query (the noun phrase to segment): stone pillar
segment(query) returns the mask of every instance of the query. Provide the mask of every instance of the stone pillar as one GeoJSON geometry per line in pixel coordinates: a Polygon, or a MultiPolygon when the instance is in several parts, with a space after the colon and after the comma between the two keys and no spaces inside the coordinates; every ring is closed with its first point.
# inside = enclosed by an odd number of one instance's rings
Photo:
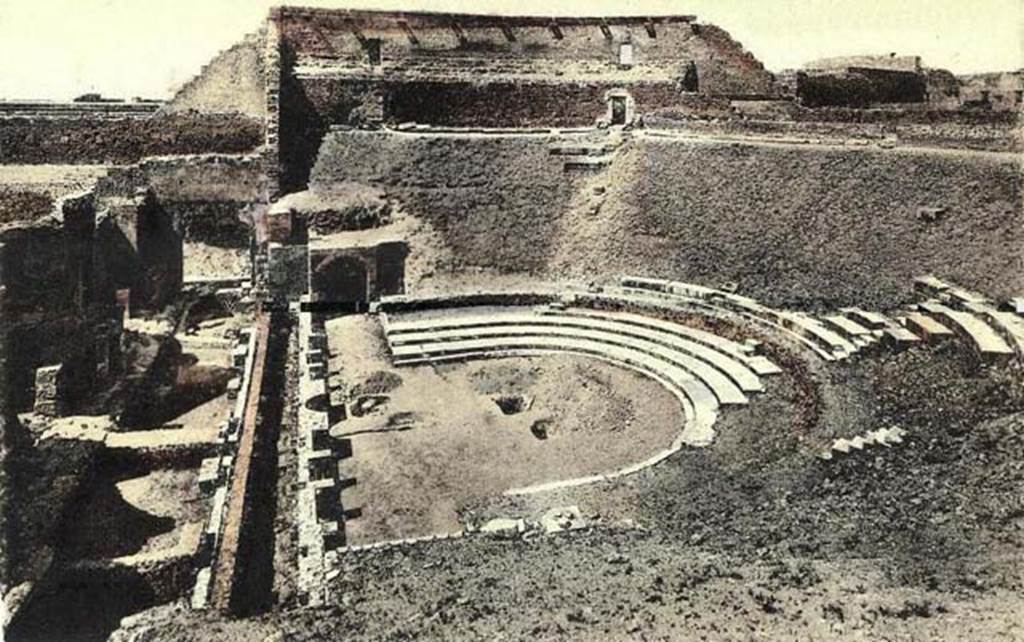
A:
{"type": "Polygon", "coordinates": [[[55,417],[61,416],[63,412],[62,376],[63,364],[37,368],[35,376],[35,396],[34,409],[35,413],[46,416],[55,417]]]}

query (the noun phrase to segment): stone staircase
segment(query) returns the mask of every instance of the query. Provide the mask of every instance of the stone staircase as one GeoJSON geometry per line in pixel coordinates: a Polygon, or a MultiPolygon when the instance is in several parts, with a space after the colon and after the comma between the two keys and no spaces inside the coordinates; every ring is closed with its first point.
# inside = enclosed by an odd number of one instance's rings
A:
{"type": "Polygon", "coordinates": [[[845,438],[834,439],[829,449],[819,455],[822,459],[829,460],[841,455],[846,455],[872,448],[879,447],[887,448],[903,443],[906,431],[898,427],[878,429],[849,439],[845,438]]]}
{"type": "Polygon", "coordinates": [[[564,171],[579,170],[598,170],[610,166],[614,159],[617,152],[625,142],[625,136],[621,131],[609,132],[602,140],[573,141],[567,142],[562,141],[552,144],[549,148],[550,155],[563,158],[563,167],[564,171]]]}

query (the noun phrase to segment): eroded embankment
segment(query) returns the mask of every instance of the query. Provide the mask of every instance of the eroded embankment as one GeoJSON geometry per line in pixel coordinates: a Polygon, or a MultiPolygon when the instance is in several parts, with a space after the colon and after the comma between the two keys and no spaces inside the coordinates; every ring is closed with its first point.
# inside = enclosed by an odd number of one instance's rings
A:
{"type": "Polygon", "coordinates": [[[929,272],[1001,298],[1024,290],[1019,161],[1008,154],[913,148],[897,149],[727,141],[634,134],[608,154],[612,162],[573,170],[552,147],[601,142],[603,136],[445,135],[337,131],[328,134],[313,173],[313,185],[326,186],[344,181],[377,183],[410,214],[437,229],[453,259],[446,267],[453,272],[477,269],[596,277],[627,272],[719,285],[737,283],[741,291],[773,304],[830,307],[855,304],[884,309],[909,299],[914,276],[929,272]]]}

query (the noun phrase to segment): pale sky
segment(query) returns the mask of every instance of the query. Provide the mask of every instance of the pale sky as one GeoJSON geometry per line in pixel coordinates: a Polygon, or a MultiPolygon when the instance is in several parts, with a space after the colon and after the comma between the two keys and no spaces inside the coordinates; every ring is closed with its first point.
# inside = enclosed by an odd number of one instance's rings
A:
{"type": "MultiPolygon", "coordinates": [[[[690,14],[725,28],[772,71],[795,67],[815,58],[835,55],[900,53],[921,55],[926,66],[947,68],[957,73],[1016,69],[1024,66],[1024,0],[580,0],[558,3],[545,0],[357,0],[347,3],[336,0],[305,0],[297,3],[309,6],[549,15],[690,14]]],[[[68,99],[85,92],[100,92],[108,96],[166,98],[216,53],[257,28],[274,0],[0,0],[0,98],[68,99]]]]}

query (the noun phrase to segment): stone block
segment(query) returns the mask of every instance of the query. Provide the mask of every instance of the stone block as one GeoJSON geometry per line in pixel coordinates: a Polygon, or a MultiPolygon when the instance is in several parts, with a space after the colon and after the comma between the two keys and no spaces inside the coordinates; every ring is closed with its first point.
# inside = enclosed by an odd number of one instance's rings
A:
{"type": "Polygon", "coordinates": [[[200,489],[203,494],[208,494],[212,493],[216,486],[220,476],[220,461],[218,457],[207,458],[202,460],[198,477],[198,482],[200,489]]]}
{"type": "Polygon", "coordinates": [[[541,517],[540,522],[542,529],[548,534],[577,529],[584,528],[586,524],[578,507],[576,506],[569,506],[565,507],[559,507],[550,509],[541,517]]]}
{"type": "Polygon", "coordinates": [[[34,411],[38,414],[53,417],[61,416],[64,412],[63,383],[63,364],[37,368],[35,375],[35,396],[34,411]]]}
{"type": "Polygon", "coordinates": [[[227,390],[228,398],[233,400],[236,399],[241,388],[242,382],[241,378],[235,377],[228,382],[227,386],[227,390]]]}
{"type": "Polygon", "coordinates": [[[247,359],[248,353],[247,345],[239,345],[232,351],[232,364],[234,368],[244,368],[247,359]]]}
{"type": "Polygon", "coordinates": [[[312,349],[306,352],[306,360],[308,364],[321,364],[326,362],[326,354],[322,350],[316,349],[312,349]]]}
{"type": "Polygon", "coordinates": [[[489,521],[480,528],[480,532],[489,536],[499,539],[513,539],[517,538],[525,532],[526,528],[525,519],[496,518],[489,521]]]}

